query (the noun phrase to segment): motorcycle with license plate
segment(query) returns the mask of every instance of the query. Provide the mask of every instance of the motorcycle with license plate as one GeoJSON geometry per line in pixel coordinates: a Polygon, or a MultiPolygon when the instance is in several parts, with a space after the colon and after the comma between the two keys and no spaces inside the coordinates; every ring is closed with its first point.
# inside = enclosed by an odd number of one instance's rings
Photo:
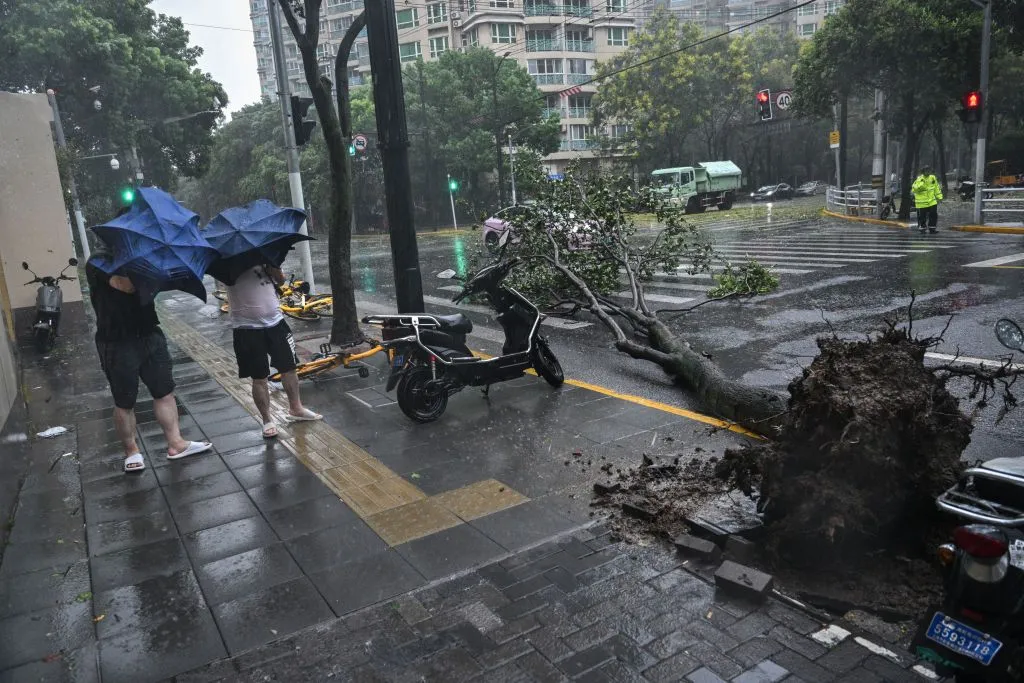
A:
{"type": "MultiPolygon", "coordinates": [[[[952,542],[940,546],[937,553],[944,572],[944,604],[930,610],[919,626],[910,648],[919,657],[933,663],[939,675],[954,677],[957,683],[998,683],[1024,680],[1024,456],[996,458],[965,470],[956,484],[937,498],[938,509],[968,523],[954,530],[952,542]]],[[[1024,350],[1024,331],[1012,320],[1002,319],[996,323],[996,335],[1003,345],[1014,350],[1024,350]]]]}
{"type": "MultiPolygon", "coordinates": [[[[519,378],[529,369],[533,369],[553,387],[560,387],[564,380],[562,368],[539,329],[543,316],[535,305],[504,281],[520,261],[516,258],[501,258],[510,231],[505,231],[500,242],[499,259],[462,281],[462,290],[452,299],[456,304],[471,296],[483,296],[494,311],[505,335],[502,354],[492,358],[475,357],[466,344],[466,335],[472,331],[472,321],[462,314],[444,316],[426,313],[365,316],[362,322],[381,328],[383,344],[387,351],[392,369],[385,390],[395,389],[398,405],[405,415],[416,422],[424,423],[436,420],[445,412],[449,397],[468,386],[483,386],[485,395],[492,384],[519,378]]],[[[438,274],[441,279],[459,279],[451,269],[438,274]]]]}
{"type": "Polygon", "coordinates": [[[77,266],[78,261],[73,257],[68,260],[68,265],[56,276],[45,276],[41,277],[31,270],[27,262],[22,262],[22,268],[33,275],[33,279],[26,283],[25,286],[41,283],[37,291],[35,319],[32,327],[33,335],[37,349],[41,352],[46,352],[53,348],[56,341],[61,313],[63,298],[63,293],[59,285],[60,281],[72,281],[76,278],[65,276],[64,272],[67,268],[77,266]]]}

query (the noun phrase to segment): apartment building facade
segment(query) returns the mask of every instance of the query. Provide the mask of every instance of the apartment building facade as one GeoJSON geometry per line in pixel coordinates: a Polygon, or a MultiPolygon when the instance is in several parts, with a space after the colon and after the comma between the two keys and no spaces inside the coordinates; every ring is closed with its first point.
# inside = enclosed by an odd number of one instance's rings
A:
{"type": "Polygon", "coordinates": [[[701,26],[707,33],[712,34],[728,30],[738,33],[750,32],[765,27],[770,27],[780,31],[792,31],[800,38],[809,39],[823,24],[827,17],[837,12],[846,0],[820,0],[792,11],[781,13],[799,4],[794,0],[716,0],[657,0],[660,5],[666,7],[681,19],[701,26]],[[765,20],[748,27],[751,21],[765,20]]]}
{"type": "MultiPolygon", "coordinates": [[[[641,18],[650,12],[650,0],[397,0],[396,13],[401,61],[435,60],[447,50],[484,47],[517,62],[531,74],[545,98],[545,107],[549,115],[557,115],[561,121],[560,149],[543,160],[550,173],[560,173],[573,159],[598,157],[601,136],[621,137],[626,130],[617,124],[597,132],[591,122],[591,102],[597,86],[587,83],[595,75],[597,63],[624,51],[641,18]]],[[[362,9],[362,0],[326,0],[321,21],[321,71],[331,76],[337,48],[348,27],[362,9]]],[[[250,4],[261,89],[264,95],[276,98],[277,88],[269,33],[268,0],[251,0],[250,4]]],[[[285,30],[286,71],[292,93],[309,94],[295,42],[285,30]]],[[[349,60],[350,82],[354,85],[369,82],[370,70],[365,30],[355,43],[349,60]]]]}

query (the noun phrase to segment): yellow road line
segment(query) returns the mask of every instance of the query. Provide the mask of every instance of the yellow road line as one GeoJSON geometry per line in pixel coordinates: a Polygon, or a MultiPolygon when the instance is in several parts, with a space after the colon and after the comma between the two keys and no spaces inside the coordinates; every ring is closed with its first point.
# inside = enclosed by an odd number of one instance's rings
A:
{"type": "Polygon", "coordinates": [[[975,225],[962,225],[960,226],[953,226],[952,230],[967,232],[976,232],[996,234],[1007,234],[1024,235],[1024,227],[993,226],[975,225]]]}
{"type": "Polygon", "coordinates": [[[838,213],[823,209],[822,213],[827,216],[852,221],[859,222],[882,225],[888,227],[899,229],[909,229],[909,225],[886,220],[868,217],[847,215],[838,213]]]}
{"type": "Polygon", "coordinates": [[[992,266],[993,268],[1006,269],[1024,269],[1024,266],[1016,266],[1002,265],[998,265],[996,266],[992,266]]]}
{"type": "MultiPolygon", "coordinates": [[[[763,437],[732,422],[650,399],[620,392],[598,385],[578,380],[566,378],[565,383],[576,387],[585,389],[611,397],[690,419],[758,439],[763,440],[763,437]]],[[[486,359],[495,357],[479,351],[473,351],[476,356],[486,359]]],[[[536,370],[528,369],[526,373],[536,376],[536,370]]]]}

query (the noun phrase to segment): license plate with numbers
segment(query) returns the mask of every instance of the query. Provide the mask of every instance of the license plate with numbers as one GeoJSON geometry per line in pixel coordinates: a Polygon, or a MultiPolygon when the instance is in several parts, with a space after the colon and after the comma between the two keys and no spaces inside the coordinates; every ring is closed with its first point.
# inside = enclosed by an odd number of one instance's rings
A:
{"type": "Polygon", "coordinates": [[[989,665],[1002,646],[1001,642],[973,628],[959,622],[938,611],[931,621],[926,635],[928,639],[940,644],[952,651],[974,659],[984,665],[989,665]]]}

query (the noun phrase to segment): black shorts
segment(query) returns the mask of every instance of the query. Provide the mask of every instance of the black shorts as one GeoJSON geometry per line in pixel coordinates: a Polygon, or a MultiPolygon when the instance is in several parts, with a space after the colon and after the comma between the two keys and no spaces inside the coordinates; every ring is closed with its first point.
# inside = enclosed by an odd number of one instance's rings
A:
{"type": "Polygon", "coordinates": [[[264,379],[269,376],[271,364],[278,372],[288,372],[296,369],[295,342],[287,322],[282,321],[270,328],[237,328],[233,330],[233,344],[238,366],[238,377],[243,378],[264,379]]]}
{"type": "Polygon", "coordinates": [[[128,410],[133,408],[137,399],[139,378],[145,384],[154,399],[160,399],[172,393],[175,387],[172,372],[172,362],[162,330],[157,329],[149,335],[116,341],[104,341],[97,339],[96,344],[102,368],[107,378],[115,404],[119,408],[128,410]]]}

